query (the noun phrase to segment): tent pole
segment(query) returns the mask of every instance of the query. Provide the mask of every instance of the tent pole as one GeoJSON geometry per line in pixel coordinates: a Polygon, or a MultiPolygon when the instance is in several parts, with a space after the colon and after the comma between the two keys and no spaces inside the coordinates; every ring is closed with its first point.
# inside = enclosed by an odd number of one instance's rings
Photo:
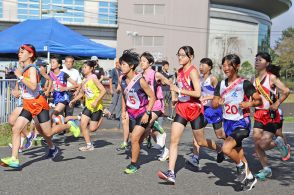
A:
{"type": "Polygon", "coordinates": [[[50,70],[50,53],[51,52],[47,51],[47,61],[49,65],[47,68],[47,72],[49,68],[50,70]]]}

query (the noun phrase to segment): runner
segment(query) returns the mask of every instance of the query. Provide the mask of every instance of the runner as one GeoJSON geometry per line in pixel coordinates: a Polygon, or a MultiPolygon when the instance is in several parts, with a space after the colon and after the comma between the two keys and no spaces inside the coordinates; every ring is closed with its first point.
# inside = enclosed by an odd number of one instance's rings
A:
{"type": "Polygon", "coordinates": [[[255,121],[254,125],[254,129],[253,138],[255,143],[256,149],[257,154],[260,162],[263,168],[256,176],[259,180],[264,180],[272,175],[272,171],[269,166],[265,151],[277,147],[281,154],[282,158],[286,158],[290,152],[288,147],[281,136],[277,136],[277,137],[274,141],[273,138],[279,128],[280,120],[280,114],[278,110],[279,106],[288,96],[290,91],[279,79],[279,68],[271,64],[271,56],[265,52],[261,52],[256,55],[255,66],[257,72],[257,76],[255,80],[254,84],[259,94],[261,94],[263,105],[256,108],[254,116],[255,121]],[[277,90],[281,92],[281,97],[277,98],[277,90]]]}
{"type": "Polygon", "coordinates": [[[55,123],[60,123],[60,119],[58,119],[58,115],[62,114],[66,106],[70,101],[68,91],[69,91],[78,87],[77,83],[72,79],[70,77],[67,73],[61,71],[62,67],[62,61],[59,57],[55,56],[51,58],[51,70],[49,74],[53,82],[53,102],[55,106],[54,110],[52,114],[52,121],[55,123]],[[71,87],[67,87],[67,81],[73,85],[71,87]]]}
{"type": "Polygon", "coordinates": [[[143,78],[141,74],[136,74],[135,70],[139,63],[139,55],[134,52],[125,50],[119,60],[120,62],[123,76],[119,80],[123,94],[122,103],[122,120],[124,120],[123,124],[124,126],[128,125],[128,129],[132,134],[131,141],[132,149],[132,153],[131,162],[124,171],[124,173],[129,174],[135,173],[138,169],[137,162],[139,157],[140,151],[140,146],[144,139],[147,127],[151,119],[151,110],[154,104],[155,100],[155,96],[151,89],[143,78]]]}
{"type": "MultiPolygon", "coordinates": [[[[222,121],[223,119],[222,114],[222,110],[221,106],[217,109],[213,109],[211,106],[211,102],[214,96],[215,87],[216,87],[218,82],[216,77],[211,74],[211,73],[213,66],[212,60],[208,58],[203,58],[200,62],[200,74],[201,74],[200,78],[202,95],[200,99],[200,100],[204,106],[204,128],[205,126],[206,128],[207,124],[212,124],[215,134],[218,139],[225,139],[226,137],[224,132],[222,128],[222,121]]],[[[188,160],[189,163],[194,166],[198,167],[199,165],[199,150],[200,148],[195,139],[193,141],[194,145],[194,149],[193,153],[188,160]]],[[[221,145],[217,145],[217,149],[218,153],[217,158],[217,162],[220,163],[224,160],[224,155],[221,149],[221,145]]]]}
{"type": "Polygon", "coordinates": [[[84,138],[85,138],[86,146],[80,147],[79,150],[82,151],[91,151],[95,149],[91,141],[89,131],[93,132],[97,130],[102,122],[103,118],[102,119],[103,109],[103,104],[102,99],[106,92],[104,87],[97,78],[97,77],[94,73],[94,69],[97,62],[89,60],[84,63],[83,68],[83,72],[85,79],[82,85],[82,89],[78,95],[70,102],[70,106],[73,106],[75,102],[85,96],[85,107],[82,113],[81,122],[81,127],[84,138]],[[89,124],[89,130],[87,129],[89,124]]]}
{"type": "Polygon", "coordinates": [[[238,71],[240,67],[240,59],[236,54],[231,54],[224,57],[222,61],[223,70],[227,78],[218,83],[214,93],[214,97],[212,101],[212,107],[216,109],[223,104],[224,129],[226,136],[222,149],[223,152],[236,163],[237,173],[237,178],[241,183],[242,189],[248,191],[253,188],[257,181],[249,169],[248,163],[244,155],[244,151],[242,145],[242,141],[249,136],[251,128],[250,115],[250,107],[255,107],[261,105],[261,98],[250,81],[243,79],[238,76],[238,71]]]}
{"type": "Polygon", "coordinates": [[[51,129],[49,113],[49,106],[44,97],[40,95],[41,88],[39,84],[40,80],[40,76],[37,68],[33,63],[36,57],[36,52],[35,47],[29,44],[25,44],[20,47],[18,55],[19,61],[23,63],[24,67],[23,72],[16,68],[15,73],[21,85],[22,94],[23,102],[23,108],[15,122],[14,126],[12,128],[12,153],[11,157],[3,158],[1,159],[2,163],[14,168],[19,168],[20,166],[18,155],[18,150],[20,147],[20,133],[29,122],[33,119],[39,122],[40,126],[42,129],[42,133],[49,147],[49,151],[47,155],[48,158],[54,158],[57,156],[59,149],[55,147],[50,138],[51,134],[51,129]]]}
{"type": "Polygon", "coordinates": [[[168,159],[169,155],[169,151],[165,146],[166,134],[163,129],[158,123],[156,120],[164,114],[164,98],[162,90],[162,84],[171,85],[171,82],[165,77],[160,73],[153,70],[151,66],[154,64],[154,60],[153,56],[149,53],[148,52],[144,52],[140,57],[140,65],[143,71],[143,76],[148,84],[149,86],[155,94],[156,100],[152,109],[151,118],[150,123],[146,130],[150,132],[151,126],[153,130],[152,132],[152,136],[156,137],[156,142],[157,144],[160,148],[162,152],[159,158],[159,160],[164,161],[168,159]]]}
{"type": "Polygon", "coordinates": [[[190,122],[192,129],[194,137],[199,145],[204,147],[208,147],[216,151],[217,147],[214,141],[205,139],[203,127],[204,127],[204,116],[203,107],[200,101],[201,94],[200,77],[198,71],[195,66],[192,65],[192,61],[194,57],[194,51],[192,47],[188,46],[182,46],[178,51],[177,55],[180,63],[183,67],[179,69],[178,74],[178,86],[171,85],[170,90],[178,93],[178,102],[176,105],[176,116],[172,124],[171,131],[170,156],[169,157],[169,168],[167,172],[158,171],[158,177],[171,183],[174,184],[175,182],[176,175],[174,171],[175,166],[177,157],[179,141],[188,122],[190,122]]]}

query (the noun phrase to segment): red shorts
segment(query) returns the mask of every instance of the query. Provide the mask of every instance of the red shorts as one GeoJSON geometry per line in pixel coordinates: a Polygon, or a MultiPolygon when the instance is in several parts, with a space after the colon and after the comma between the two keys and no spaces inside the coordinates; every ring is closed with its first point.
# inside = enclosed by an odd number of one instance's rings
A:
{"type": "Polygon", "coordinates": [[[182,117],[188,121],[194,121],[201,113],[204,114],[204,110],[202,104],[193,102],[194,103],[188,102],[178,102],[176,105],[176,114],[180,115],[182,117]]]}
{"type": "Polygon", "coordinates": [[[48,104],[44,96],[40,95],[40,96],[34,99],[23,99],[23,108],[31,113],[33,118],[37,116],[43,110],[48,110],[50,109],[48,104]]]}
{"type": "Polygon", "coordinates": [[[263,124],[264,125],[266,125],[270,123],[278,123],[282,122],[280,120],[280,115],[277,109],[276,112],[276,116],[273,120],[270,116],[270,112],[269,110],[257,109],[256,108],[254,115],[254,120],[259,122],[263,124]]]}

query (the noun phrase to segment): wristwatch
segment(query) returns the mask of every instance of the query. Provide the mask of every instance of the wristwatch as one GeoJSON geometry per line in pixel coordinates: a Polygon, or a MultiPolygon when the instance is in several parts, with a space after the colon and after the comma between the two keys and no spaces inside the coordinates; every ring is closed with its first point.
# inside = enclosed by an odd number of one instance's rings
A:
{"type": "Polygon", "coordinates": [[[25,76],[21,76],[18,78],[18,82],[22,82],[21,81],[24,77],[25,76]]]}
{"type": "Polygon", "coordinates": [[[151,115],[151,111],[146,110],[146,113],[149,117],[151,115]]]}

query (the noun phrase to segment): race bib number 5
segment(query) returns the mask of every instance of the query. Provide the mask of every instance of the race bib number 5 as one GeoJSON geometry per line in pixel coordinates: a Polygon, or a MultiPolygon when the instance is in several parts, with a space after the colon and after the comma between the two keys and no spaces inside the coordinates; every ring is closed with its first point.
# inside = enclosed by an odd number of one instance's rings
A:
{"type": "Polygon", "coordinates": [[[130,108],[135,109],[139,109],[140,105],[140,101],[138,95],[135,93],[129,93],[127,97],[127,106],[130,108]]]}

